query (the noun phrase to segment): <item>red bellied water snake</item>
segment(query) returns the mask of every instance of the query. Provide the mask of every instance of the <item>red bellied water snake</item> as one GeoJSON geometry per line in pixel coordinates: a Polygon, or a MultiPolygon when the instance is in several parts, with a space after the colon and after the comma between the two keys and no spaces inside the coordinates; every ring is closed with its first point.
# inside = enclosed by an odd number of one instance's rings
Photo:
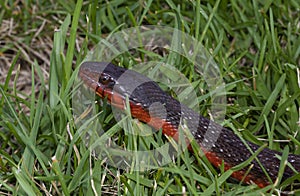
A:
{"type": "MultiPolygon", "coordinates": [[[[127,96],[129,100],[131,115],[143,122],[147,123],[155,129],[162,128],[164,135],[172,136],[175,140],[178,139],[178,127],[183,118],[194,138],[204,152],[207,158],[214,166],[218,167],[224,162],[225,171],[249,159],[253,153],[259,149],[259,146],[250,142],[245,143],[235,134],[230,130],[219,125],[200,115],[184,105],[166,93],[153,81],[143,75],[131,70],[116,66],[110,63],[92,62],[84,62],[80,68],[79,75],[87,86],[96,92],[96,94],[102,98],[107,97],[108,102],[114,106],[124,110],[126,97],[127,96]],[[156,110],[152,110],[150,115],[150,108],[155,103],[159,103],[156,110]],[[162,117],[160,109],[162,105],[165,109],[166,115],[162,117]],[[213,134],[220,134],[216,141],[211,140],[216,136],[213,134]],[[126,77],[121,76],[126,73],[126,77]],[[251,148],[252,153],[247,146],[251,148]],[[207,132],[208,128],[211,131],[207,132]]],[[[265,148],[257,155],[259,162],[255,159],[251,161],[252,167],[250,171],[246,168],[233,172],[232,177],[247,183],[255,183],[260,187],[264,187],[272,183],[277,179],[280,163],[279,157],[283,154],[279,152],[265,148]],[[272,182],[271,183],[262,168],[263,167],[268,174],[272,182]]],[[[290,154],[287,159],[293,168],[286,166],[282,178],[284,180],[300,172],[300,155],[296,155],[290,154]]]]}

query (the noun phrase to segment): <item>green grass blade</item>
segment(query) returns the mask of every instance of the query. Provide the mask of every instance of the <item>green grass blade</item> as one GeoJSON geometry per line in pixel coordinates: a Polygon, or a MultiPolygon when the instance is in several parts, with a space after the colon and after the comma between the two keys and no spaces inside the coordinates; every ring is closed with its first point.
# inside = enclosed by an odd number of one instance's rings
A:
{"type": "Polygon", "coordinates": [[[72,68],[72,64],[74,53],[75,47],[75,43],[77,34],[76,34],[78,26],[79,21],[79,17],[81,13],[81,9],[83,1],[82,0],[78,0],[76,4],[75,10],[73,14],[73,18],[71,27],[70,32],[70,37],[67,51],[65,65],[63,68],[64,77],[62,82],[63,88],[64,89],[68,82],[71,74],[72,68]]]}
{"type": "Polygon", "coordinates": [[[267,116],[268,116],[271,111],[272,108],[274,104],[277,99],[279,94],[283,87],[285,79],[286,79],[286,75],[284,74],[283,74],[278,81],[273,91],[267,101],[256,124],[256,126],[254,130],[254,132],[258,131],[261,127],[264,121],[264,115],[267,116]]]}

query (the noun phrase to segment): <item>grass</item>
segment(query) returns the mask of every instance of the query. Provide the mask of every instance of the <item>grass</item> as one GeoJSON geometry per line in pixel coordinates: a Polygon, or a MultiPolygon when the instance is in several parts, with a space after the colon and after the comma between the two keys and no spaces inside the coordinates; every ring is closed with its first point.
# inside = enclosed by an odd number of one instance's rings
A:
{"type": "MultiPolygon", "coordinates": [[[[184,151],[175,160],[162,149],[163,158],[172,162],[160,168],[141,172],[134,171],[133,167],[138,166],[143,170],[143,165],[132,164],[128,169],[113,168],[107,159],[97,159],[82,141],[81,135],[86,125],[77,126],[78,116],[73,116],[75,107],[72,101],[72,94],[78,67],[91,47],[95,45],[101,38],[105,38],[118,30],[141,25],[163,25],[178,29],[196,38],[209,50],[220,69],[227,93],[226,120],[223,124],[241,134],[244,139],[286,153],[300,154],[299,117],[300,91],[300,75],[299,2],[294,0],[288,1],[201,1],[185,2],[170,0],[164,2],[148,1],[79,1],[75,3],[59,1],[53,3],[46,1],[26,1],[17,3],[7,0],[0,3],[1,44],[0,53],[0,93],[0,172],[0,195],[7,195],[52,195],[130,194],[135,195],[191,194],[220,195],[246,194],[253,195],[270,193],[279,194],[280,187],[292,184],[292,180],[262,189],[252,185],[243,185],[228,179],[232,171],[217,170],[203,157],[184,151]]],[[[133,52],[126,52],[113,60],[126,68],[142,62],[151,60],[169,62],[182,72],[197,89],[197,98],[200,103],[200,113],[209,117],[212,101],[208,95],[209,89],[201,76],[195,72],[192,65],[179,55],[164,50],[165,57],[141,47],[133,52]]],[[[98,119],[108,135],[112,137],[115,143],[126,149],[149,149],[169,142],[160,132],[148,137],[133,137],[126,135],[126,131],[151,131],[145,124],[131,124],[130,116],[124,120],[124,130],[114,121],[110,106],[105,105],[98,108],[102,112],[90,120],[98,119]]],[[[194,145],[195,150],[199,150],[198,146],[194,145]]],[[[300,189],[293,189],[298,194],[300,189]]],[[[175,143],[174,148],[179,148],[175,143]]]]}

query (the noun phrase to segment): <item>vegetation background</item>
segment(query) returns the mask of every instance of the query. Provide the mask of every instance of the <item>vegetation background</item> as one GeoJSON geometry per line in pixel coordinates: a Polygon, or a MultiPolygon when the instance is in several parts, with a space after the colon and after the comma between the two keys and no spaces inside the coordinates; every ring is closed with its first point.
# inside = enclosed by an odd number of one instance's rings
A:
{"type": "MultiPolygon", "coordinates": [[[[107,164],[105,160],[97,160],[81,141],[74,123],[70,101],[71,88],[75,78],[73,70],[78,67],[89,50],[100,40],[121,29],[143,25],[163,25],[179,29],[200,41],[211,53],[218,64],[226,83],[228,102],[225,126],[240,132],[244,139],[261,145],[265,143],[269,148],[289,153],[300,154],[299,114],[300,94],[300,3],[296,0],[285,1],[281,0],[235,1],[231,0],[179,1],[175,0],[157,1],[149,0],[145,1],[119,0],[108,1],[96,0],[85,1],[21,0],[1,0],[0,5],[0,182],[0,195],[7,195],[96,195],[105,194],[160,195],[167,194],[172,195],[203,194],[207,195],[266,194],[279,194],[281,188],[287,187],[293,183],[293,179],[260,189],[255,185],[246,185],[230,180],[230,172],[216,170],[205,160],[186,152],[165,167],[157,170],[138,172],[130,170],[120,170],[107,164]]],[[[141,55],[126,54],[118,59],[125,66],[142,60],[141,55]]],[[[204,100],[206,93],[205,89],[198,97],[204,107],[202,109],[203,115],[209,115],[209,100],[204,100]]],[[[120,131],[115,134],[115,139],[126,147],[130,146],[130,140],[120,131]]],[[[177,67],[194,82],[192,70],[184,67],[178,62],[177,67]]],[[[104,122],[114,122],[108,109],[100,115],[104,122]]],[[[300,189],[295,189],[291,185],[292,193],[299,193],[300,189]]],[[[165,141],[155,138],[159,145],[165,141]]],[[[114,126],[108,123],[108,130],[114,126]]],[[[148,54],[149,50],[140,52],[148,54]]]]}

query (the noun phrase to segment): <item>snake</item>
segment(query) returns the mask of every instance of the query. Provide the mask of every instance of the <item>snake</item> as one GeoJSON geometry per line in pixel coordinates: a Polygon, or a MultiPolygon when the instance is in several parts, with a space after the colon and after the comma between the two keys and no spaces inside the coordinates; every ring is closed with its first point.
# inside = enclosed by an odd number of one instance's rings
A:
{"type": "MultiPolygon", "coordinates": [[[[275,183],[279,173],[282,153],[268,148],[260,148],[261,146],[248,141],[243,140],[230,129],[222,126],[209,119],[202,116],[190,108],[181,103],[170,95],[162,90],[158,84],[149,78],[135,71],[118,66],[108,62],[85,61],[81,65],[79,71],[79,76],[85,85],[93,91],[102,99],[106,98],[108,102],[114,107],[124,110],[126,106],[126,99],[129,101],[130,112],[133,117],[157,130],[162,129],[162,133],[177,140],[179,139],[179,127],[184,121],[191,135],[212,165],[218,168],[222,165],[226,171],[250,159],[254,152],[258,152],[256,156],[249,164],[252,168],[244,167],[231,173],[231,177],[246,184],[255,184],[261,188],[275,183]]],[[[287,158],[283,173],[280,180],[284,181],[300,172],[300,155],[293,154],[289,154],[287,158]]],[[[193,150],[188,141],[189,149],[193,150]]]]}

